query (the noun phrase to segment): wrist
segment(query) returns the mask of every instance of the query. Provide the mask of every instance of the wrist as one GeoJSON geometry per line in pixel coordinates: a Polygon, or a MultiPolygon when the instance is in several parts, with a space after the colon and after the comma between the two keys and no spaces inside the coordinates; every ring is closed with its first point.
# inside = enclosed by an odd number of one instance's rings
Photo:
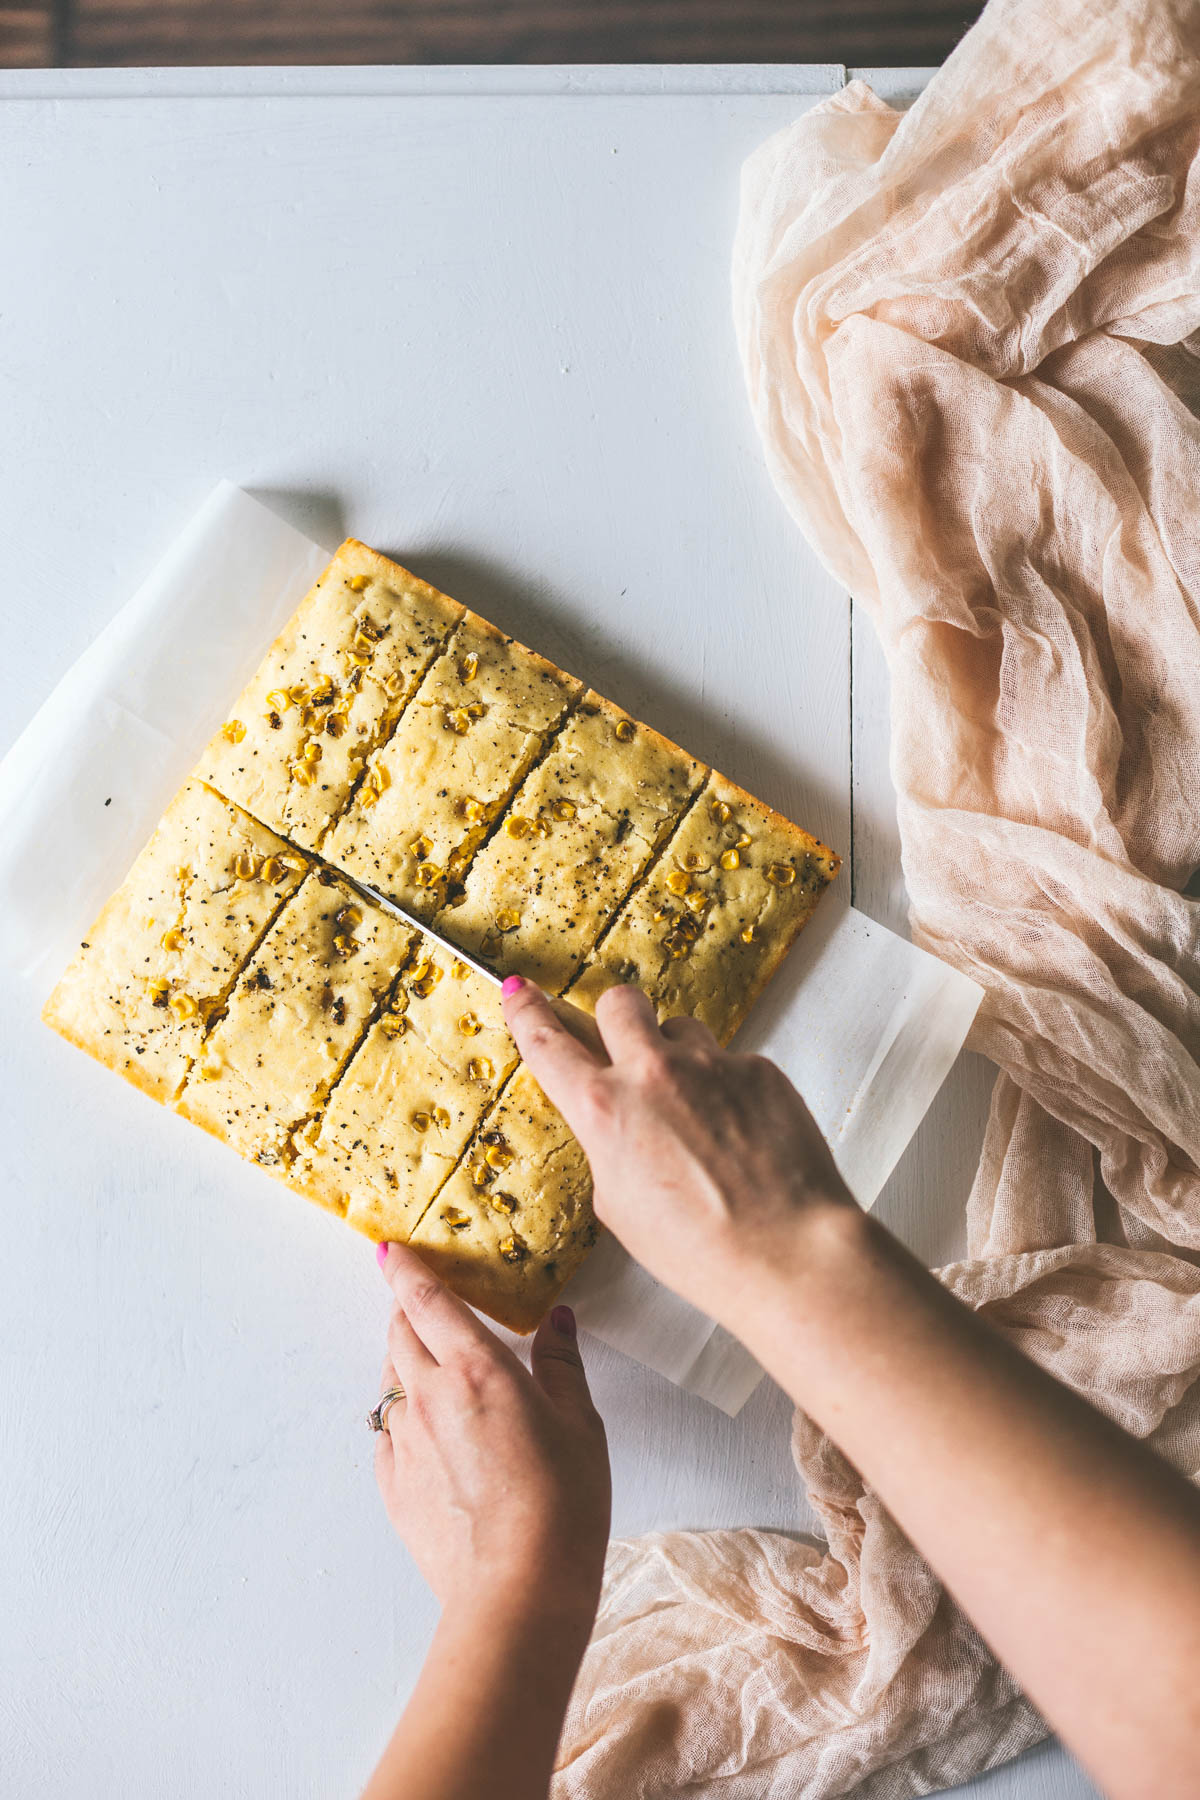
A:
{"type": "Polygon", "coordinates": [[[597,1589],[563,1591],[557,1584],[512,1578],[491,1584],[485,1593],[477,1590],[448,1598],[443,1605],[442,1622],[448,1629],[507,1646],[549,1646],[559,1655],[577,1643],[580,1656],[594,1622],[598,1601],[597,1589]]]}
{"type": "Polygon", "coordinates": [[[853,1199],[832,1196],[813,1201],[760,1232],[743,1234],[732,1256],[719,1314],[720,1321],[763,1360],[764,1339],[769,1343],[786,1324],[790,1335],[826,1332],[835,1322],[847,1289],[861,1285],[876,1256],[875,1238],[881,1229],[853,1199]]]}
{"type": "Polygon", "coordinates": [[[486,1683],[495,1676],[537,1688],[545,1701],[565,1706],[588,1644],[596,1607],[562,1606],[531,1597],[499,1593],[448,1602],[444,1608],[436,1636],[465,1679],[486,1683]]]}

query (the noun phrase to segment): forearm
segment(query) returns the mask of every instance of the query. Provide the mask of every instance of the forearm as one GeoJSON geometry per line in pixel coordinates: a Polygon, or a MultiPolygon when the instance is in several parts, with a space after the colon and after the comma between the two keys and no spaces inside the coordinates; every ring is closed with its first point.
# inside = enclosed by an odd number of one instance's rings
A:
{"type": "Polygon", "coordinates": [[[484,1596],[470,1614],[443,1616],[410,1701],[362,1800],[479,1800],[484,1788],[490,1800],[546,1800],[561,1725],[592,1622],[577,1613],[536,1612],[527,1606],[490,1606],[484,1596]]]}
{"type": "Polygon", "coordinates": [[[1200,1748],[1200,1712],[1189,1672],[1200,1666],[1200,1496],[1170,1468],[1029,1362],[948,1293],[878,1226],[850,1209],[833,1209],[804,1224],[734,1290],[729,1323],[792,1396],[840,1445],[1034,1700],[1115,1795],[1184,1792],[1200,1748]]]}

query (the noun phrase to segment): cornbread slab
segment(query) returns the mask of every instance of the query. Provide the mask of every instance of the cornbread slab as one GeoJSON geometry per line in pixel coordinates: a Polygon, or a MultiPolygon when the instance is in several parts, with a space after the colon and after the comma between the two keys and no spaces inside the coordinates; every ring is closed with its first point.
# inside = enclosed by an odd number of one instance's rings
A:
{"type": "Polygon", "coordinates": [[[561,993],[620,901],[660,847],[705,775],[704,767],[651,729],[635,721],[590,690],[516,793],[503,824],[471,863],[461,901],[439,917],[439,924],[454,940],[504,974],[520,972],[554,994],[561,993]]]}
{"type": "Polygon", "coordinates": [[[171,1102],[182,1086],[209,1023],[221,1010],[241,968],[281,905],[302,881],[308,861],[272,832],[197,780],[189,780],[178,794],[122,884],[103,908],[47,1003],[42,1016],[59,1033],[160,1102],[171,1102]]]}
{"type": "Polygon", "coordinates": [[[517,1333],[531,1332],[596,1240],[597,1229],[590,1201],[590,1174],[581,1148],[528,1070],[522,1065],[483,1122],[466,1155],[409,1238],[410,1245],[456,1293],[517,1333]]]}
{"type": "Polygon", "coordinates": [[[390,734],[423,674],[465,614],[459,604],[355,540],[347,540],[277,639],[202,757],[195,774],[295,843],[316,851],[333,820],[342,812],[372,753],[390,734]]]}
{"type": "Polygon", "coordinates": [[[517,1065],[517,1052],[503,1020],[498,988],[424,938],[418,941],[382,1013],[351,1060],[292,1169],[289,1181],[375,1240],[404,1241],[455,1166],[496,1093],[517,1065]]]}
{"type": "Polygon", "coordinates": [[[221,1020],[207,1038],[176,1105],[185,1116],[265,1167],[286,1166],[292,1151],[291,1138],[322,1106],[350,1055],[412,952],[416,934],[323,872],[309,876],[286,905],[240,977],[221,1020]]]}
{"type": "Polygon", "coordinates": [[[810,835],[714,772],[661,856],[621,910],[566,997],[589,1012],[607,987],[627,982],[644,988],[662,1018],[690,1013],[706,1023],[722,1043],[729,1042],[840,867],[840,859],[810,835]]]}
{"type": "Polygon", "coordinates": [[[43,1016],[61,1034],[370,1237],[409,1242],[462,1297],[516,1331],[531,1331],[596,1239],[587,1162],[565,1123],[516,1056],[495,987],[453,952],[475,955],[501,973],[517,971],[589,1009],[613,982],[640,983],[663,1016],[693,1012],[727,1042],[837,871],[839,858],[809,835],[496,628],[355,540],[347,540],[279,637],[53,993],[43,1016]],[[449,950],[356,892],[354,879],[390,895],[449,940],[449,950]]]}
{"type": "Polygon", "coordinates": [[[475,616],[467,615],[448,648],[430,667],[411,703],[328,842],[327,858],[422,918],[431,919],[441,905],[449,884],[462,878],[476,849],[582,689],[582,684],[475,616]]]}

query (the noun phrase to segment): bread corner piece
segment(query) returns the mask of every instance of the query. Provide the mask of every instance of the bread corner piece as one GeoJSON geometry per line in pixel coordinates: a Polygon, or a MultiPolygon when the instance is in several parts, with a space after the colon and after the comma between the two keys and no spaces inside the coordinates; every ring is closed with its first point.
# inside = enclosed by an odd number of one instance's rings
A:
{"type": "Polygon", "coordinates": [[[511,1330],[524,1334],[534,1329],[596,1240],[597,1228],[591,1204],[590,1174],[581,1148],[527,1069],[521,1066],[481,1126],[465,1159],[442,1189],[411,1236],[410,1245],[455,1293],[511,1330]]]}
{"type": "Polygon", "coordinates": [[[706,1023],[723,1044],[731,1039],[840,868],[840,857],[805,831],[715,772],[644,880],[632,893],[596,952],[568,991],[568,999],[590,1011],[607,987],[626,982],[641,986],[654,1002],[660,1018],[690,1013],[706,1023]]]}
{"type": "Polygon", "coordinates": [[[308,863],[269,830],[198,781],[190,780],[181,789],[119,888],[107,902],[43,1009],[43,1020],[57,1032],[160,1102],[170,1102],[182,1087],[211,1019],[223,1005],[239,973],[275,914],[302,880],[308,863]]]}
{"type": "Polygon", "coordinates": [[[194,773],[303,848],[315,850],[345,808],[373,753],[389,736],[425,672],[464,617],[464,607],[353,538],[343,544],[274,643],[204,753],[194,773]]]}

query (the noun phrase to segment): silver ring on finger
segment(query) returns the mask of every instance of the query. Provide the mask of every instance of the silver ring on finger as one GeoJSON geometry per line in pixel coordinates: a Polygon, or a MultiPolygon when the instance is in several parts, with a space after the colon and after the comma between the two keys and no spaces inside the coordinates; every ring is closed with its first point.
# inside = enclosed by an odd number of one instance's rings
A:
{"type": "Polygon", "coordinates": [[[366,1422],[373,1431],[378,1432],[385,1430],[388,1412],[395,1403],[406,1398],[406,1391],[402,1385],[398,1384],[386,1390],[377,1404],[367,1416],[366,1422]]]}

